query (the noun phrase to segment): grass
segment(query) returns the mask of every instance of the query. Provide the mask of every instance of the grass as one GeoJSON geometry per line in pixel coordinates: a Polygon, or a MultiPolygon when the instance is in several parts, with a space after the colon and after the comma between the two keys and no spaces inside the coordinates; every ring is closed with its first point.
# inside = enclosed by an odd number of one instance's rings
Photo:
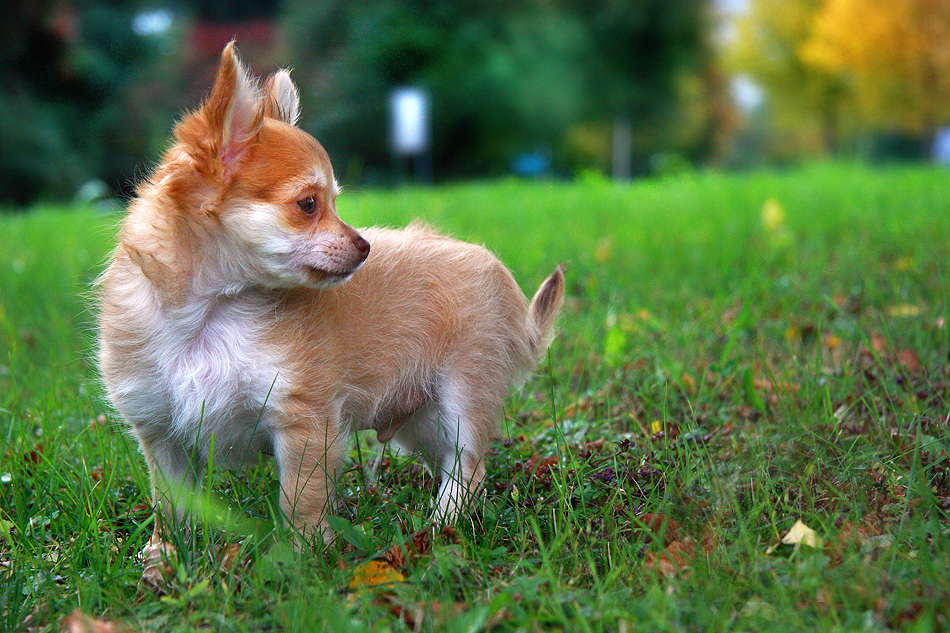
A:
{"type": "Polygon", "coordinates": [[[570,184],[505,181],[422,190],[351,192],[340,198],[341,216],[355,224],[403,225],[419,217],[455,236],[486,244],[510,266],[528,293],[561,261],[568,261],[569,294],[557,339],[536,377],[510,400],[499,441],[492,446],[483,507],[449,531],[426,530],[432,482],[416,461],[386,453],[377,482],[366,484],[361,467],[376,450],[368,436],[352,451],[334,522],[341,536],[323,551],[293,550],[273,510],[278,496],[271,466],[215,475],[211,488],[233,511],[227,520],[220,501],[201,527],[183,536],[166,585],[159,592],[141,588],[137,556],[151,529],[147,476],[141,456],[103,400],[92,357],[93,320],[87,294],[112,242],[116,219],[81,209],[41,208],[0,221],[0,630],[57,630],[72,609],[137,630],[370,631],[950,630],[950,428],[950,330],[947,325],[950,252],[950,176],[940,169],[822,165],[789,172],[740,175],[697,174],[624,186],[593,180],[570,184]],[[796,520],[815,530],[820,546],[779,544],[796,520]],[[378,584],[366,562],[386,561],[378,571],[401,582],[378,584]]]}

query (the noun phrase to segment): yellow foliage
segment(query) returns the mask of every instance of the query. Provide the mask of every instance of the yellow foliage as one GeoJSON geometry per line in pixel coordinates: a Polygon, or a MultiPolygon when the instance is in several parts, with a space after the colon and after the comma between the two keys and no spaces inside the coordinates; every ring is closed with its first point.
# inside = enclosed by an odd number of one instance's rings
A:
{"type": "Polygon", "coordinates": [[[726,53],[726,64],[730,70],[746,74],[765,89],[779,126],[799,133],[809,126],[817,127],[823,119],[832,99],[837,93],[838,78],[819,68],[805,64],[800,57],[799,50],[810,34],[814,15],[821,7],[821,0],[750,0],[748,11],[736,23],[736,36],[726,53]]]}
{"type": "Polygon", "coordinates": [[[950,39],[950,0],[826,0],[814,16],[809,38],[799,46],[799,54],[804,63],[815,70],[838,76],[854,97],[855,113],[869,125],[904,129],[910,132],[929,132],[950,115],[950,51],[947,44],[950,39]]]}
{"type": "Polygon", "coordinates": [[[950,0],[749,0],[749,9],[737,24],[736,36],[729,49],[726,60],[731,70],[748,74],[765,89],[779,128],[803,138],[818,128],[827,144],[847,133],[899,129],[909,133],[926,135],[950,121],[950,0]]]}

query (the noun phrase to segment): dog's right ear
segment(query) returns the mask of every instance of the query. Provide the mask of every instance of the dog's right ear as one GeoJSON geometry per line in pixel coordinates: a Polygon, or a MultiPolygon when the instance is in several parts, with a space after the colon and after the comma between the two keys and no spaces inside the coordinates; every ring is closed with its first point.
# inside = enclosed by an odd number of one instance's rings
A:
{"type": "Polygon", "coordinates": [[[264,108],[265,116],[282,121],[291,125],[297,125],[300,113],[300,99],[298,90],[291,78],[288,70],[282,69],[268,79],[265,88],[265,97],[264,108]]]}
{"type": "Polygon", "coordinates": [[[263,123],[264,107],[261,92],[256,81],[249,77],[237,54],[233,40],[224,48],[211,95],[195,115],[186,117],[176,129],[177,136],[202,170],[218,176],[224,183],[230,179],[263,123]]]}

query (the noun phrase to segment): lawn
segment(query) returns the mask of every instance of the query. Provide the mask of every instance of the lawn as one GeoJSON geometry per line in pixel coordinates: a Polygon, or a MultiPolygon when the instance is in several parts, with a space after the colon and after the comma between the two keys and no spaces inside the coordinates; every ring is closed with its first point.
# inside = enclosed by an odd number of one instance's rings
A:
{"type": "Polygon", "coordinates": [[[385,631],[950,630],[950,386],[950,173],[934,168],[819,165],[794,170],[743,175],[689,174],[621,186],[591,177],[575,183],[500,182],[390,191],[348,191],[339,200],[341,217],[354,224],[404,225],[417,218],[457,237],[485,244],[505,261],[528,293],[560,262],[568,263],[568,292],[558,337],[534,378],[511,397],[488,463],[485,495],[478,508],[449,529],[428,524],[432,482],[417,460],[385,451],[375,480],[366,472],[379,449],[368,434],[354,444],[334,514],[338,537],[326,548],[295,550],[275,506],[278,492],[270,463],[239,473],[208,473],[213,497],[198,528],[179,537],[179,559],[169,562],[166,582],[158,589],[139,584],[143,564],[135,558],[152,530],[145,463],[102,397],[93,359],[94,319],[90,286],[111,247],[117,219],[87,209],[41,208],[0,219],[0,630],[57,631],[67,617],[114,623],[131,631],[385,631]]]}

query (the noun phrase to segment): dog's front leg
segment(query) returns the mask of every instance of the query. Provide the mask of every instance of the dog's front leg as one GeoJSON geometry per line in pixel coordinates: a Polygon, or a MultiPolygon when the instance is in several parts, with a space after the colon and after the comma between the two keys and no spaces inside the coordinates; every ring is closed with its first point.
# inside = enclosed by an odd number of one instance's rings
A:
{"type": "Polygon", "coordinates": [[[162,440],[152,441],[140,436],[140,446],[148,466],[151,488],[151,496],[155,509],[155,520],[152,537],[141,553],[144,565],[142,579],[145,584],[152,587],[158,587],[163,583],[165,574],[165,561],[175,555],[176,550],[170,542],[174,531],[183,524],[183,519],[197,483],[191,457],[180,444],[173,440],[162,440]]]}
{"type": "Polygon", "coordinates": [[[151,442],[140,438],[140,445],[148,466],[151,486],[151,497],[162,518],[171,528],[183,518],[189,506],[197,485],[195,468],[190,455],[176,440],[155,441],[151,442]]]}
{"type": "Polygon", "coordinates": [[[278,464],[281,489],[281,508],[293,526],[307,537],[318,536],[325,539],[330,535],[326,519],[332,488],[343,456],[345,439],[338,416],[309,416],[299,421],[281,427],[275,438],[275,452],[278,464]]]}

